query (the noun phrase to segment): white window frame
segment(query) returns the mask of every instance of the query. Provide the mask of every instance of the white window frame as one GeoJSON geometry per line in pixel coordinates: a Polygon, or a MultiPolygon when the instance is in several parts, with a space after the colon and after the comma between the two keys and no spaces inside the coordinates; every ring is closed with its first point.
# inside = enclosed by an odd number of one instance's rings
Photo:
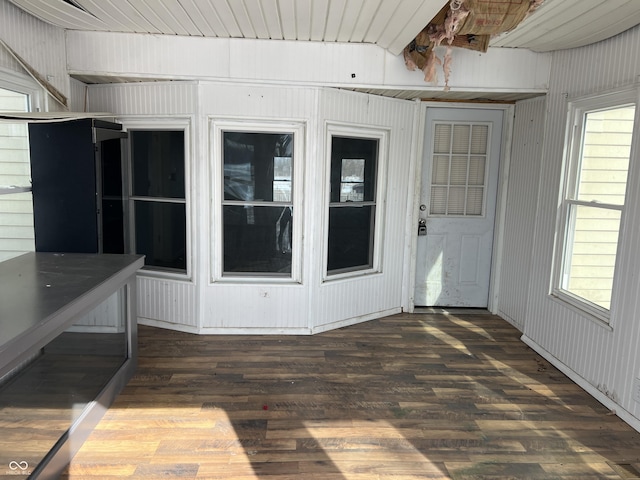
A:
{"type": "Polygon", "coordinates": [[[609,325],[615,309],[617,285],[619,279],[621,252],[626,213],[625,205],[629,202],[630,185],[633,181],[631,175],[634,158],[637,154],[638,130],[640,123],[640,106],[639,89],[635,86],[608,92],[582,97],[569,102],[563,164],[563,175],[558,202],[554,256],[550,294],[557,299],[598,322],[609,325]],[[578,179],[584,135],[584,124],[587,113],[618,108],[635,105],[634,130],[631,145],[629,164],[629,173],[626,183],[625,204],[621,205],[584,201],[575,198],[578,184],[578,179]],[[566,258],[569,253],[571,237],[570,214],[571,206],[584,206],[621,211],[615,262],[610,308],[608,309],[593,303],[582,297],[562,288],[565,271],[566,258]]]}
{"type": "Polygon", "coordinates": [[[43,89],[31,78],[3,68],[0,68],[0,88],[11,90],[15,92],[24,94],[29,97],[29,112],[40,112],[42,109],[43,93],[43,89]]]}
{"type": "Polygon", "coordinates": [[[326,122],[325,127],[325,188],[323,232],[323,282],[327,282],[382,273],[383,267],[383,249],[385,225],[387,175],[389,140],[390,130],[377,127],[333,122],[326,122]],[[331,200],[331,172],[332,140],[334,136],[341,137],[350,137],[358,139],[369,139],[378,141],[378,155],[376,169],[376,186],[374,227],[372,265],[367,268],[355,268],[333,273],[328,271],[329,225],[329,215],[331,200]]]}
{"type": "MultiPolygon", "coordinates": [[[[40,111],[43,97],[42,90],[38,84],[31,78],[0,67],[0,88],[18,93],[26,96],[27,106],[27,112],[36,112],[40,111]]],[[[30,181],[24,184],[18,185],[0,185],[0,196],[6,199],[12,199],[4,195],[13,195],[21,193],[27,193],[30,198],[32,189],[30,181]]],[[[30,238],[24,238],[21,242],[21,247],[14,249],[1,252],[4,259],[7,256],[15,256],[27,251],[33,251],[35,247],[34,240],[34,233],[32,228],[30,238]]],[[[14,123],[26,122],[26,120],[16,120],[7,122],[14,123]]],[[[29,215],[33,221],[32,210],[29,215]]],[[[29,180],[31,175],[29,171],[29,180]]]]}
{"type": "Polygon", "coordinates": [[[302,266],[303,262],[303,205],[305,134],[306,126],[304,122],[276,121],[253,119],[240,120],[234,119],[209,118],[210,125],[211,181],[211,213],[210,224],[212,229],[210,233],[212,241],[210,256],[211,283],[250,283],[301,284],[303,280],[302,266]],[[289,133],[293,134],[292,207],[292,245],[291,272],[289,276],[248,272],[244,274],[224,273],[224,238],[223,206],[224,202],[224,154],[223,133],[228,131],[239,132],[276,134],[289,133]]]}
{"type": "MultiPolygon", "coordinates": [[[[28,107],[27,112],[38,112],[41,110],[42,96],[42,91],[38,84],[33,81],[30,77],[26,77],[9,70],[2,68],[0,71],[0,88],[22,94],[27,97],[28,107]]],[[[18,185],[14,186],[4,185],[0,185],[0,195],[14,194],[31,191],[31,185],[18,185]]],[[[23,120],[16,120],[8,123],[18,123],[23,120]]]]}
{"type": "MultiPolygon", "coordinates": [[[[191,224],[191,206],[192,202],[191,195],[191,160],[192,142],[191,127],[193,119],[189,117],[170,117],[166,118],[150,117],[118,117],[115,121],[123,125],[123,131],[138,130],[184,130],[185,192],[184,202],[185,206],[186,249],[186,271],[182,272],[151,266],[144,266],[138,274],[154,277],[182,279],[192,279],[193,238],[191,224]]],[[[124,192],[126,197],[125,220],[126,229],[125,236],[131,252],[135,252],[135,223],[133,203],[137,197],[132,196],[131,159],[130,146],[127,150],[126,167],[123,172],[125,187],[124,192]]]]}

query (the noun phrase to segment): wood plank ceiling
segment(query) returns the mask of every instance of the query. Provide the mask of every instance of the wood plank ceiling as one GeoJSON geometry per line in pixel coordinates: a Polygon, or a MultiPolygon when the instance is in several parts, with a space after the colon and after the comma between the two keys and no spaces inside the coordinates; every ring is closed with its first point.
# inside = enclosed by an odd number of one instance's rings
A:
{"type": "MultiPolygon", "coordinates": [[[[448,2],[447,0],[9,0],[18,7],[48,23],[74,30],[124,32],[230,38],[362,43],[376,44],[395,55],[399,54],[448,2]]],[[[491,47],[524,48],[544,52],[582,46],[608,38],[640,23],[640,0],[545,0],[543,4],[514,30],[497,36],[491,40],[491,47]]],[[[379,90],[372,93],[403,98],[419,98],[424,92],[417,91],[395,91],[379,90]]],[[[95,78],[94,82],[127,80],[95,78]]],[[[449,92],[450,99],[465,99],[456,98],[454,92],[449,92]]]]}
{"type": "Polygon", "coordinates": [[[228,38],[242,38],[336,42],[373,43],[398,54],[435,15],[447,0],[210,0],[10,0],[17,6],[43,20],[67,29],[182,35],[228,38]]]}
{"type": "MultiPolygon", "coordinates": [[[[14,4],[44,21],[68,29],[214,37],[335,42],[370,43],[376,44],[394,54],[399,54],[447,2],[447,0],[9,0],[14,4]]],[[[515,29],[494,39],[491,46],[527,48],[537,51],[548,51],[581,46],[608,38],[640,23],[640,1],[630,0],[546,0],[538,10],[515,29]]]]}

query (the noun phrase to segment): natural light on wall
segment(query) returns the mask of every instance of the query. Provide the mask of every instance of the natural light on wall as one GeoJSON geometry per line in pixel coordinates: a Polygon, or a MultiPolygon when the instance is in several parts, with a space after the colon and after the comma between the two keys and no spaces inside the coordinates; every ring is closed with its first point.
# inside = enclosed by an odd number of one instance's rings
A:
{"type": "MultiPolygon", "coordinates": [[[[34,250],[34,238],[32,200],[30,192],[11,193],[11,187],[30,187],[30,168],[29,155],[28,128],[26,123],[6,123],[0,122],[0,193],[8,193],[0,195],[0,261],[34,250]]],[[[27,95],[0,88],[0,111],[9,112],[27,112],[29,108],[29,99],[27,95]]]]}

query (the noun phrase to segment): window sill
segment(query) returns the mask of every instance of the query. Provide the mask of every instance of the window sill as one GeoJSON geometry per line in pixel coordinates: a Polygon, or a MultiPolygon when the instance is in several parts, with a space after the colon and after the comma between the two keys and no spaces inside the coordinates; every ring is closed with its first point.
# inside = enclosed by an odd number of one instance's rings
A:
{"type": "Polygon", "coordinates": [[[192,283],[192,278],[188,273],[168,270],[154,269],[151,267],[147,267],[145,266],[138,271],[138,276],[141,276],[149,278],[154,278],[162,280],[173,280],[187,282],[192,283]]]}
{"type": "Polygon", "coordinates": [[[259,275],[256,274],[252,275],[249,274],[245,275],[235,275],[228,274],[210,279],[210,285],[230,285],[234,284],[249,285],[253,284],[258,285],[263,285],[267,284],[271,285],[298,286],[302,285],[302,280],[296,279],[289,276],[285,277],[281,276],[259,275]]]}
{"type": "Polygon", "coordinates": [[[21,193],[26,192],[31,192],[32,188],[29,186],[0,186],[0,195],[11,194],[21,193]]]}
{"type": "Polygon", "coordinates": [[[323,284],[331,283],[336,281],[357,279],[365,277],[369,277],[373,275],[379,275],[383,272],[379,269],[368,269],[366,270],[355,270],[347,271],[339,273],[331,274],[326,274],[323,279],[323,284]]]}
{"type": "Polygon", "coordinates": [[[582,305],[579,301],[574,299],[559,292],[551,292],[548,297],[556,303],[582,316],[584,319],[589,321],[609,332],[613,332],[613,328],[609,322],[609,319],[597,315],[589,309],[582,305]]]}

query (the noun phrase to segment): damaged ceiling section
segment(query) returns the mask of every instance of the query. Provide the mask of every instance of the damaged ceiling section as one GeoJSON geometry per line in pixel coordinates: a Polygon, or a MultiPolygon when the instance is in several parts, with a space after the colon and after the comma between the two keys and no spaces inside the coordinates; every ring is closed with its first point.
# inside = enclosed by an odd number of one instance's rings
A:
{"type": "Polygon", "coordinates": [[[421,70],[424,74],[426,83],[436,82],[438,68],[441,67],[444,73],[445,91],[449,89],[448,81],[451,69],[452,47],[469,49],[485,53],[493,36],[513,30],[518,25],[542,4],[544,0],[451,0],[440,11],[403,51],[405,64],[409,70],[421,70]],[[433,49],[440,46],[445,46],[446,49],[441,59],[433,49]]]}

